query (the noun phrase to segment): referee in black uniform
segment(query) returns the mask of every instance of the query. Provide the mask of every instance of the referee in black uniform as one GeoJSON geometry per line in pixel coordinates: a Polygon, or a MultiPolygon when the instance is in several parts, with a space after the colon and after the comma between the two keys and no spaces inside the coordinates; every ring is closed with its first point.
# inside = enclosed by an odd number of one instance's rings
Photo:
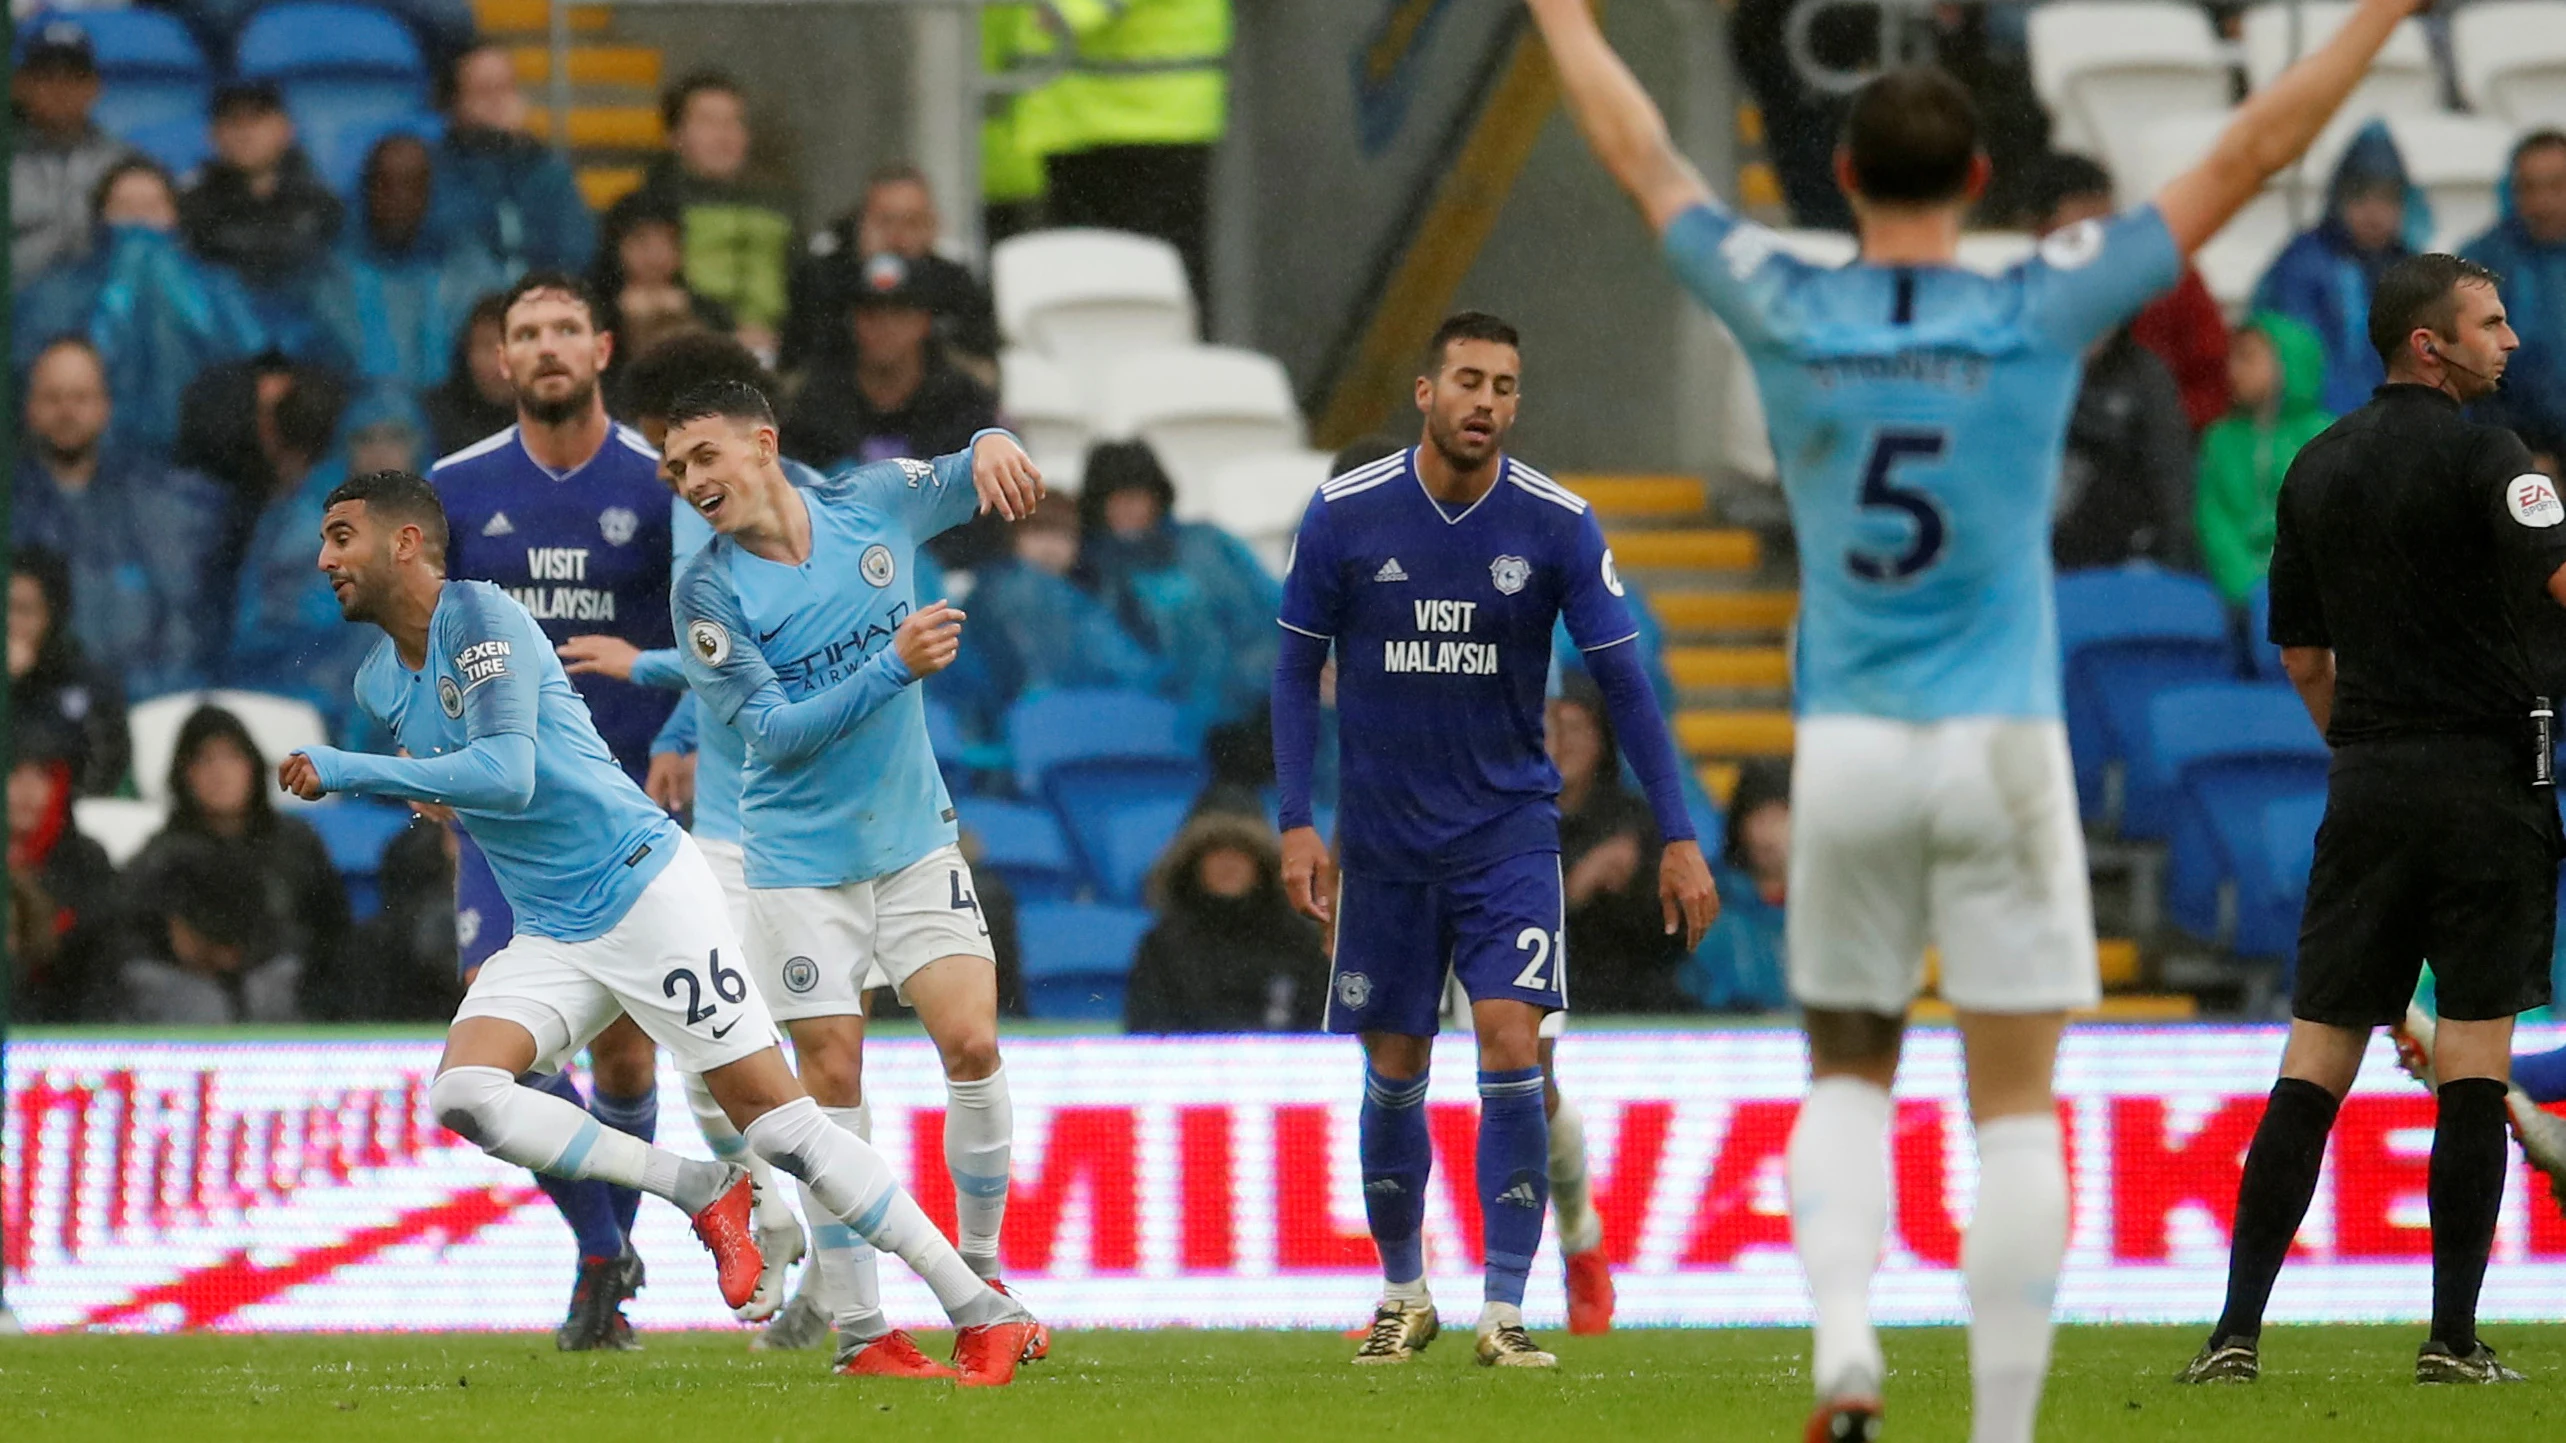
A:
{"type": "Polygon", "coordinates": [[[2516,342],[2490,271],[2446,254],[2402,260],[2377,285],[2368,326],[2389,381],[2300,452],[2281,487],[2272,569],[2270,638],[2334,754],[2302,926],[2289,1043],[2241,1178],[2224,1315],[2183,1381],[2249,1381],[2258,1374],[2257,1340],[2268,1295],[2317,1184],[2327,1134],[2375,1027],[2400,1020],[2429,957],[2438,989],[2438,1118],[2427,1183],[2433,1240],[2433,1327],[2416,1361],[2417,1382],[2486,1383],[2519,1380],[2476,1336],[2475,1318],[2507,1167],[2505,1095],[2515,1014],[2548,1002],[2558,860],[2566,845],[2550,785],[2549,706],[2532,660],[2536,638],[2566,618],[2566,507],[2515,434],[2464,420],[2460,407],[2495,390],[2516,342]]]}

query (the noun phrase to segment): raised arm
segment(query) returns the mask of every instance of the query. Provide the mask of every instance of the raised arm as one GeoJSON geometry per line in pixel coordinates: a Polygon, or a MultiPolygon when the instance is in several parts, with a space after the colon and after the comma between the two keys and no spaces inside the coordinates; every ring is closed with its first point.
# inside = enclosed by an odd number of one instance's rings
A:
{"type": "Polygon", "coordinates": [[[1653,230],[1663,232],[1678,215],[1713,198],[1701,174],[1675,150],[1661,112],[1603,36],[1588,0],[1527,0],[1561,80],[1571,114],[1599,160],[1637,204],[1653,230]]]}
{"type": "Polygon", "coordinates": [[[2157,207],[2180,250],[2188,257],[2239,213],[2271,177],[2299,160],[2351,93],[2399,23],[2416,10],[2413,0],[2364,0],[2325,44],[2304,56],[2240,105],[2209,155],[2190,170],[2168,182],[2156,198],[2157,207]]]}

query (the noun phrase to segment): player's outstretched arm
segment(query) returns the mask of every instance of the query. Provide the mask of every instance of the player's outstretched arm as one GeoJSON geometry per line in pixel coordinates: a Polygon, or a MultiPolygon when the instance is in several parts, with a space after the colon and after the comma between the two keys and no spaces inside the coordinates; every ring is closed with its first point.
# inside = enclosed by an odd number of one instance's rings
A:
{"type": "Polygon", "coordinates": [[[749,693],[731,719],[766,763],[786,767],[805,765],[911,684],[950,666],[958,654],[958,639],[966,614],[939,599],[911,613],[895,631],[893,645],[864,664],[853,677],[799,701],[788,701],[771,671],[749,693]]]}
{"type": "Polygon", "coordinates": [[[2243,102],[2209,155],[2191,170],[2169,182],[2156,198],[2157,207],[2182,254],[2189,256],[2228,223],[2274,175],[2298,161],[2354,89],[2398,24],[2420,8],[2413,0],[2363,0],[2334,35],[2243,102]]]}
{"type": "Polygon", "coordinates": [[[1599,160],[1640,208],[1652,229],[1662,233],[1678,215],[1713,198],[1700,173],[1674,148],[1662,113],[1602,34],[1588,0],[1527,0],[1561,79],[1571,114],[1599,160]]]}
{"type": "Polygon", "coordinates": [[[313,801],[333,791],[497,813],[520,813],[531,803],[536,783],[535,746],[532,735],[510,732],[475,738],[461,750],[432,758],[389,757],[317,745],[290,755],[278,769],[281,788],[313,801]]]}

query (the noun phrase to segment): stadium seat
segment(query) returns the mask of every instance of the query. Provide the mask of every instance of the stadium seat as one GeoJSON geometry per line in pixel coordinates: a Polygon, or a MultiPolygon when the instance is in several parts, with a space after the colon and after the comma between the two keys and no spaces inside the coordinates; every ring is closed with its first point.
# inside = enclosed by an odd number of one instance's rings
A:
{"type": "Polygon", "coordinates": [[[2183,773],[2178,811],[2167,853],[2166,914],[2183,929],[2249,956],[2290,956],[2300,897],[2304,894],[2305,860],[2274,859],[2267,813],[2278,803],[2313,804],[2321,810],[2326,788],[2326,761],[2320,756],[2242,752],[2195,761],[2183,773]]]}
{"type": "Polygon", "coordinates": [[[2322,787],[2330,754],[2294,689],[2282,684],[2230,681],[2181,686],[2154,693],[2134,721],[2144,723],[2131,729],[2121,825],[2125,835],[2158,841],[2170,837],[2186,787],[2218,770],[2218,774],[2286,772],[2322,787]]]}
{"type": "Polygon", "coordinates": [[[1047,775],[1061,765],[1098,760],[1191,762],[1199,758],[1199,738],[1190,732],[1178,706],[1137,691],[1109,689],[1059,689],[1027,695],[1010,708],[1007,725],[1020,791],[1029,796],[1042,796],[1047,775]]]}
{"type": "Polygon", "coordinates": [[[2252,676],[2267,680],[2288,680],[2279,648],[2268,640],[2270,625],[2270,594],[2268,579],[2257,583],[2247,597],[2244,645],[2246,671],[2252,676]]]}
{"type": "Polygon", "coordinates": [[[2141,165],[2140,137],[2147,123],[2166,116],[2226,110],[2231,98],[2233,70],[2201,7],[2162,0],[2058,0],[2030,9],[2027,32],[2034,89],[2052,116],[2052,148],[2091,156],[2125,179],[2141,165]]]}
{"type": "Polygon", "coordinates": [[[1002,331],[1010,344],[1031,347],[1078,376],[1129,351],[1188,344],[1196,340],[1196,307],[1179,253],[1165,241],[1123,232],[1065,227],[1012,237],[991,249],[991,280],[1002,331]]]}
{"type": "Polygon", "coordinates": [[[43,12],[18,30],[20,45],[40,25],[65,22],[79,26],[90,38],[101,80],[101,94],[92,115],[102,129],[132,142],[138,131],[163,123],[190,122],[202,132],[215,72],[186,26],[166,12],[144,9],[89,9],[43,12]]]}
{"type": "Polygon", "coordinates": [[[1050,791],[1102,900],[1126,905],[1142,902],[1148,874],[1185,823],[1207,777],[1199,766],[1128,768],[1119,764],[1083,764],[1055,774],[1050,791]]]}
{"type": "Polygon", "coordinates": [[[1000,357],[1000,412],[1005,422],[1024,442],[1029,454],[1042,471],[1046,488],[1074,495],[1078,490],[1086,454],[1095,439],[1095,401],[1084,384],[1043,355],[1022,347],[1012,347],[1000,357]]]}
{"type": "Polygon", "coordinates": [[[99,843],[111,864],[123,868],[165,824],[168,808],[164,801],[115,798],[82,798],[73,802],[72,817],[77,831],[99,843]]]}
{"type": "Polygon", "coordinates": [[[2144,565],[2076,572],[2058,578],[2056,589],[2065,715],[2080,803],[2086,819],[2112,825],[2118,822],[2117,781],[2128,755],[2123,735],[2154,692],[2189,683],[2233,679],[2236,673],[2225,608],[2206,581],[2144,565]]]}
{"type": "Polygon", "coordinates": [[[1206,346],[1162,348],[1125,355],[1104,372],[1099,394],[1099,431],[1105,438],[1142,440],[1152,448],[1175,486],[1180,511],[1211,488],[1215,472],[1235,458],[1301,448],[1305,441],[1302,420],[1285,371],[1273,357],[1244,349],[1206,346]]]}
{"type": "Polygon", "coordinates": [[[1048,808],[1027,803],[972,796],[956,802],[960,823],[977,837],[982,851],[974,868],[998,873],[1020,902],[1071,901],[1078,896],[1085,879],[1057,819],[1048,808]]]}
{"type": "MultiPolygon", "coordinates": [[[[179,733],[187,717],[201,706],[212,705],[232,711],[245,725],[271,768],[291,751],[329,741],[327,723],[316,707],[297,699],[250,691],[213,690],[165,695],[134,705],[127,716],[133,744],[133,771],[136,788],[143,798],[160,803],[168,799],[168,773],[179,733]]],[[[288,794],[277,793],[281,804],[292,807],[309,805],[288,794]]]]}
{"type": "Polygon", "coordinates": [[[324,0],[293,0],[261,8],[242,30],[236,46],[234,70],[242,78],[277,82],[306,145],[337,133],[385,123],[432,109],[427,68],[416,39],[402,22],[371,6],[329,3],[324,0]]]}
{"type": "Polygon", "coordinates": [[[2512,130],[2499,122],[2478,117],[2443,114],[2390,115],[2387,122],[2412,184],[2424,192],[2432,214],[2431,249],[2452,252],[2490,227],[2497,216],[2499,183],[2503,180],[2513,140],[2512,130]]]}
{"type": "Polygon", "coordinates": [[[165,168],[182,182],[213,157],[208,121],[200,110],[115,131],[119,136],[135,149],[165,168]]]}
{"type": "Polygon", "coordinates": [[[1181,519],[1208,522],[1244,540],[1274,575],[1283,573],[1294,536],[1312,495],[1331,474],[1332,456],[1323,452],[1292,450],[1245,457],[1221,465],[1207,485],[1189,493],[1179,491],[1177,514],[1181,519]]]}
{"type": "Polygon", "coordinates": [[[298,816],[316,830],[346,886],[352,913],[361,921],[380,910],[379,876],[385,849],[410,825],[413,815],[406,806],[359,799],[334,799],[304,809],[298,816]]]}
{"type": "MultiPolygon", "coordinates": [[[[2317,220],[2325,172],[2313,155],[2295,171],[2278,175],[2194,255],[2193,263],[2215,298],[2232,312],[2243,308],[2273,258],[2299,229],[2317,220]]],[[[2134,167],[2115,173],[2121,205],[2143,203],[2207,155],[2234,112],[2169,116],[2146,124],[2140,134],[2134,167]]],[[[2329,133],[2331,152],[2338,154],[2342,141],[2329,133]]]]}
{"type": "Polygon", "coordinates": [[[361,115],[321,130],[305,132],[300,139],[327,186],[354,207],[362,203],[359,189],[363,168],[375,145],[395,134],[415,136],[434,146],[444,133],[444,118],[432,112],[416,111],[391,115],[361,115]]]}
{"type": "Polygon", "coordinates": [[[1062,690],[1027,696],[1010,710],[1008,726],[1022,792],[1048,801],[1102,896],[1116,902],[1136,901],[1148,868],[1178,828],[1209,777],[1198,743],[1176,705],[1132,691],[1062,690]]]}
{"type": "MultiPolygon", "coordinates": [[[[2423,26],[2411,19],[2401,22],[2338,115],[2337,124],[2357,124],[2370,118],[2442,110],[2442,84],[2423,26]]],[[[2249,89],[2264,89],[2294,60],[2315,49],[2340,28],[2355,8],[2351,0],[2267,0],[2244,11],[2241,22],[2241,39],[2249,89]]]]}
{"type": "Polygon", "coordinates": [[[1125,987],[1138,946],[1155,921],[1149,912],[1135,908],[1080,903],[1038,902],[1021,906],[1017,915],[1027,1009],[1036,1018],[1068,1020],[1119,1020],[1123,1015],[1125,987]]]}
{"type": "Polygon", "coordinates": [[[2235,948],[2244,955],[2295,958],[2299,926],[2304,909],[2316,835],[2327,803],[2322,789],[2274,798],[2263,805],[2259,818],[2262,835],[2261,871],[2253,887],[2241,887],[2235,948]]]}
{"type": "Polygon", "coordinates": [[[2453,66],[2460,97],[2478,113],[2498,118],[2518,130],[2566,124],[2566,4],[2556,0],[2477,0],[2452,12],[2449,22],[2453,66]]]}

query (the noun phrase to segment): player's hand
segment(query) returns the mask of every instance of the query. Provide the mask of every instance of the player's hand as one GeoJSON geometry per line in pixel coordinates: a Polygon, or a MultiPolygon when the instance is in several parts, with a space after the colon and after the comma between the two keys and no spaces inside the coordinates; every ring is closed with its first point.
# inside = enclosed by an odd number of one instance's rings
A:
{"type": "Polygon", "coordinates": [[[452,807],[442,804],[411,799],[407,804],[415,815],[440,825],[450,825],[455,821],[456,815],[452,807]]]}
{"type": "Polygon", "coordinates": [[[664,810],[674,815],[691,808],[696,792],[696,782],[699,754],[694,752],[665,752],[652,754],[644,784],[645,793],[664,810]]]}
{"type": "Polygon", "coordinates": [[[1667,935],[1678,935],[1680,925],[1687,952],[1695,948],[1719,913],[1720,905],[1714,881],[1697,842],[1688,840],[1668,843],[1662,851],[1659,888],[1667,935]]]}
{"type": "Polygon", "coordinates": [[[327,789],[322,785],[315,766],[306,754],[298,751],[288,755],[279,765],[278,778],[281,789],[307,801],[318,801],[327,795],[327,789]]]}
{"type": "Polygon", "coordinates": [[[967,614],[939,599],[912,612],[895,630],[894,645],[897,655],[914,677],[922,679],[950,666],[958,655],[959,636],[967,614]]]}
{"type": "Polygon", "coordinates": [[[622,638],[601,634],[573,636],[557,647],[557,655],[563,660],[570,675],[597,674],[620,680],[630,680],[633,669],[641,654],[640,649],[622,638]]]}
{"type": "Polygon", "coordinates": [[[983,511],[994,509],[1010,521],[1023,520],[1046,492],[1040,471],[1020,445],[1006,435],[994,434],[982,438],[972,451],[972,479],[983,511]]]}
{"type": "Polygon", "coordinates": [[[1304,826],[1285,831],[1281,836],[1283,881],[1291,904],[1298,912],[1320,922],[1324,931],[1332,935],[1334,923],[1335,867],[1326,845],[1314,827],[1304,826]]]}

